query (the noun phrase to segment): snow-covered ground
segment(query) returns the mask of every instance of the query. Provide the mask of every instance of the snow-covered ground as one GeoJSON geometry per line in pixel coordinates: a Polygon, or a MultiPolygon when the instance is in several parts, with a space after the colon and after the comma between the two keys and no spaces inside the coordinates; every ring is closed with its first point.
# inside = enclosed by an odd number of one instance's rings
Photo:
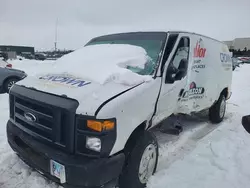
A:
{"type": "MultiPolygon", "coordinates": [[[[250,83],[246,80],[249,80],[250,65],[244,65],[234,71],[233,82],[233,94],[231,98],[228,102],[227,114],[224,122],[218,125],[212,125],[204,118],[195,119],[190,117],[180,121],[185,124],[184,129],[180,136],[171,136],[158,133],[160,148],[160,158],[157,172],[150,180],[148,184],[148,188],[204,188],[208,187],[235,188],[244,188],[249,186],[250,182],[250,135],[247,134],[241,125],[241,118],[243,115],[250,114],[249,106],[250,96],[250,83]]],[[[54,188],[59,186],[45,179],[39,174],[32,170],[19,159],[12,151],[8,145],[6,139],[6,123],[8,119],[8,95],[0,95],[0,188],[54,188]]],[[[24,62],[16,61],[11,62],[14,68],[18,68],[24,70],[29,74],[33,75],[50,69],[52,65],[53,61],[46,61],[42,62],[25,60],[24,62]]]]}

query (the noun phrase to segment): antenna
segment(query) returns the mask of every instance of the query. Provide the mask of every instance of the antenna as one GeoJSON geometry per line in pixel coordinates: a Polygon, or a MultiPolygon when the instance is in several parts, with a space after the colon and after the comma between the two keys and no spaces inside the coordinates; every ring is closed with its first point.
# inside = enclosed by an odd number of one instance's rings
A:
{"type": "Polygon", "coordinates": [[[55,32],[55,53],[57,50],[57,39],[58,25],[58,17],[56,21],[55,32]]]}

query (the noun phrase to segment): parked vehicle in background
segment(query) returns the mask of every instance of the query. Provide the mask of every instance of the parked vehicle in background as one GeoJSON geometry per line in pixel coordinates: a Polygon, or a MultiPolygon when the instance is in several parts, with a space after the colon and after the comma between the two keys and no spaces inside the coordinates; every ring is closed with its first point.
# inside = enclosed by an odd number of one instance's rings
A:
{"type": "Polygon", "coordinates": [[[21,55],[23,57],[26,59],[35,59],[35,57],[32,53],[26,52],[22,52],[21,55]]]}
{"type": "Polygon", "coordinates": [[[12,68],[12,64],[9,63],[5,61],[1,58],[0,59],[0,67],[7,67],[12,68]]]}
{"type": "Polygon", "coordinates": [[[0,59],[4,57],[4,52],[0,51],[0,59]]]}
{"type": "Polygon", "coordinates": [[[238,67],[240,67],[241,61],[238,60],[238,58],[232,58],[232,67],[233,71],[238,67]]]}
{"type": "MultiPolygon", "coordinates": [[[[168,32],[142,32],[122,33],[97,37],[93,39],[82,48],[62,57],[56,61],[58,67],[42,75],[36,76],[30,76],[15,84],[10,91],[10,116],[7,126],[8,141],[13,150],[28,164],[45,176],[65,186],[74,187],[94,188],[113,187],[118,183],[120,188],[144,188],[148,180],[156,171],[159,154],[158,142],[155,136],[154,128],[173,114],[188,114],[209,110],[209,118],[212,123],[220,123],[224,118],[226,111],[226,101],[231,95],[232,69],[232,57],[226,44],[209,37],[189,32],[170,31],[168,32]]],[[[169,131],[163,130],[167,137],[175,130],[182,130],[175,126],[169,125],[169,131]]]]}
{"type": "Polygon", "coordinates": [[[9,91],[13,84],[21,80],[27,76],[27,74],[23,71],[15,69],[9,68],[0,67],[0,93],[9,93],[9,91]]]}
{"type": "Polygon", "coordinates": [[[46,55],[41,53],[36,53],[35,55],[35,59],[38,60],[44,61],[46,59],[46,55]]]}
{"type": "Polygon", "coordinates": [[[0,52],[0,60],[7,61],[8,59],[8,54],[5,52],[0,52]]]}
{"type": "Polygon", "coordinates": [[[239,61],[240,60],[244,63],[250,63],[250,57],[239,57],[239,61]]]}

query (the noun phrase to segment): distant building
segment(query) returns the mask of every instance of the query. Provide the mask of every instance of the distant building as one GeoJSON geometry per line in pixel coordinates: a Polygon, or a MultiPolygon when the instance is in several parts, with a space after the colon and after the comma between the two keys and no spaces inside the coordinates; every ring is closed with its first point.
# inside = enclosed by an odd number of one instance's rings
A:
{"type": "Polygon", "coordinates": [[[35,51],[34,47],[22,46],[18,46],[4,45],[0,45],[0,51],[3,52],[14,52],[17,54],[15,55],[20,55],[22,53],[30,53],[34,55],[35,51]]]}
{"type": "Polygon", "coordinates": [[[224,43],[228,45],[229,49],[234,50],[244,50],[246,47],[248,51],[249,49],[250,51],[250,38],[237,38],[231,41],[224,41],[224,43]]]}

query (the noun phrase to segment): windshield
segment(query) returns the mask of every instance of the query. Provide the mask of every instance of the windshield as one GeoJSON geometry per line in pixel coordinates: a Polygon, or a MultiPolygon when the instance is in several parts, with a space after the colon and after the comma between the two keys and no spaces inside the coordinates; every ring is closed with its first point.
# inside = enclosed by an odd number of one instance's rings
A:
{"type": "Polygon", "coordinates": [[[127,66],[126,68],[132,71],[141,75],[152,75],[157,67],[159,62],[160,56],[166,37],[166,33],[162,32],[139,32],[135,33],[126,33],[110,35],[98,37],[91,40],[86,46],[90,45],[101,44],[126,44],[138,46],[144,48],[147,53],[147,54],[151,59],[150,61],[146,63],[145,67],[143,69],[138,67],[127,66]]]}

